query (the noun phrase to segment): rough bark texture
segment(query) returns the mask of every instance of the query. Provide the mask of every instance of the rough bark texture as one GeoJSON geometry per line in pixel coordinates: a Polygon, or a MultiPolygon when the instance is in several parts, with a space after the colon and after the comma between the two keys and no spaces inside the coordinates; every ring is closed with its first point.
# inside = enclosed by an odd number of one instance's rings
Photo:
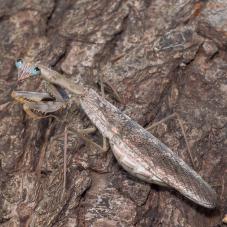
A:
{"type": "MultiPolygon", "coordinates": [[[[221,226],[222,218],[227,211],[227,160],[226,141],[227,129],[226,125],[227,115],[227,2],[222,0],[195,1],[191,0],[76,0],[0,0],[0,113],[1,117],[0,132],[0,156],[1,160],[0,183],[0,226],[98,226],[188,226],[221,226]],[[219,207],[211,212],[190,202],[177,193],[154,185],[147,184],[132,177],[120,167],[109,150],[106,155],[85,144],[77,135],[70,135],[68,143],[68,163],[66,192],[62,196],[63,174],[63,150],[64,136],[57,136],[64,131],[64,125],[55,120],[44,119],[34,122],[26,116],[20,105],[13,105],[10,93],[16,89],[37,90],[41,80],[29,81],[17,87],[14,61],[18,56],[30,61],[41,61],[79,82],[85,82],[96,88],[101,75],[109,89],[106,98],[143,126],[159,120],[174,112],[179,114],[183,122],[192,151],[196,171],[213,186],[219,196],[219,207]],[[120,98],[120,102],[113,98],[116,91],[120,98]]],[[[153,133],[186,161],[190,163],[184,139],[177,121],[171,120],[157,127],[153,133]]],[[[69,116],[70,127],[85,128],[91,124],[83,112],[77,111],[72,105],[69,116]]],[[[92,138],[101,141],[101,136],[97,133],[92,138]]]]}

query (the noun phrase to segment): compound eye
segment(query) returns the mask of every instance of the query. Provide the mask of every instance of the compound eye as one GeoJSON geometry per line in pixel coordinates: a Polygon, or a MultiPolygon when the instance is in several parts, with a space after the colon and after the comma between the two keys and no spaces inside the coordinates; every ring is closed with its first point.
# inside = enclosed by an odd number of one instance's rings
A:
{"type": "Polygon", "coordinates": [[[34,76],[36,76],[40,74],[41,72],[39,68],[37,67],[33,67],[31,70],[31,74],[34,76]]]}
{"type": "Polygon", "coordinates": [[[23,64],[23,60],[21,59],[17,59],[15,63],[16,67],[20,69],[21,67],[22,69],[23,64]]]}

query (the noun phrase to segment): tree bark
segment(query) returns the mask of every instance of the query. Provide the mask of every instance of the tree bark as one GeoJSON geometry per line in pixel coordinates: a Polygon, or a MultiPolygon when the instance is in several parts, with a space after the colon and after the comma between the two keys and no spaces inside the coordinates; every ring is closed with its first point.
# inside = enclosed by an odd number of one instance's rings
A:
{"type": "MultiPolygon", "coordinates": [[[[227,178],[226,126],[227,112],[227,64],[226,60],[227,34],[227,2],[219,0],[196,1],[192,0],[131,0],[66,0],[29,0],[0,0],[0,70],[0,87],[1,91],[0,104],[1,123],[0,128],[0,156],[1,160],[0,183],[0,226],[95,226],[99,227],[114,226],[185,226],[189,227],[200,226],[213,227],[222,225],[221,221],[226,212],[227,178]],[[20,104],[14,104],[10,95],[13,90],[22,90],[39,91],[41,79],[34,79],[17,85],[17,74],[14,62],[18,57],[30,62],[40,62],[51,67],[77,82],[84,83],[98,90],[101,77],[104,81],[106,99],[115,105],[144,127],[160,120],[177,111],[182,121],[192,153],[195,170],[218,192],[219,206],[213,210],[208,210],[189,201],[175,191],[145,183],[131,176],[118,164],[110,150],[105,154],[87,144],[76,135],[70,135],[68,139],[66,191],[63,195],[63,160],[64,136],[59,136],[64,130],[64,124],[53,119],[45,119],[34,121],[26,116],[20,104]]],[[[172,119],[156,127],[152,132],[191,166],[190,157],[178,122],[172,119]]],[[[66,124],[73,128],[85,128],[92,125],[84,113],[74,105],[69,108],[66,124]]],[[[103,139],[98,132],[91,137],[99,143],[103,139]]],[[[63,120],[66,111],[59,116],[63,120]]]]}

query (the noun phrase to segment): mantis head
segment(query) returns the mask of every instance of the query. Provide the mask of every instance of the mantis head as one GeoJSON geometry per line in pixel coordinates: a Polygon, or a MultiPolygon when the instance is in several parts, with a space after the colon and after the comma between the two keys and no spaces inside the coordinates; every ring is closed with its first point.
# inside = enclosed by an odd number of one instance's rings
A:
{"type": "Polygon", "coordinates": [[[16,66],[18,70],[18,81],[22,81],[30,77],[36,77],[40,75],[41,73],[40,69],[36,66],[35,66],[28,64],[24,63],[22,59],[17,59],[15,63],[16,66]]]}

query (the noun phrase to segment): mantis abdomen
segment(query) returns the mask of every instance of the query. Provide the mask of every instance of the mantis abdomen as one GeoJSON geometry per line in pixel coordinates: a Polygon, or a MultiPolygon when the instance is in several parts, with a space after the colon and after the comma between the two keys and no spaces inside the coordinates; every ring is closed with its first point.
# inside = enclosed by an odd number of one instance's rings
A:
{"type": "Polygon", "coordinates": [[[81,100],[82,107],[90,119],[103,135],[109,139],[111,147],[116,158],[125,170],[137,177],[150,183],[154,183],[167,186],[174,188],[186,197],[198,204],[208,208],[215,208],[217,199],[216,192],[191,168],[180,158],[164,144],[150,133],[110,103],[96,93],[94,90],[90,89],[86,95],[81,100]]]}

